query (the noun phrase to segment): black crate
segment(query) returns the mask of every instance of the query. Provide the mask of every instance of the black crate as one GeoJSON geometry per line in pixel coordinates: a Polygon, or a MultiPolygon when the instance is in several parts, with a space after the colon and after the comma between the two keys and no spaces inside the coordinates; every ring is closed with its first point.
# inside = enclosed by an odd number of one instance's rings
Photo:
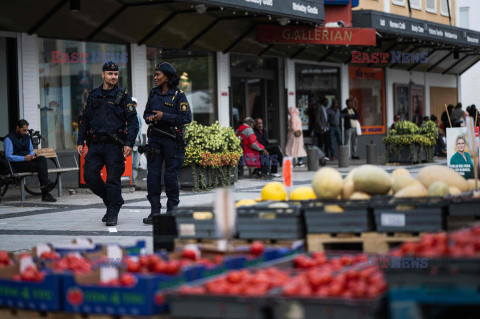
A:
{"type": "Polygon", "coordinates": [[[251,206],[239,207],[237,210],[237,223],[238,235],[240,239],[268,239],[272,240],[289,239],[305,239],[305,225],[303,213],[299,204],[290,202],[285,202],[289,208],[276,208],[270,207],[273,203],[266,202],[251,206]]]}
{"type": "Polygon", "coordinates": [[[166,295],[169,305],[170,315],[175,318],[198,318],[221,319],[262,319],[268,317],[268,313],[271,312],[271,305],[267,297],[220,296],[216,295],[183,295],[176,293],[166,295]]]}
{"type": "Polygon", "coordinates": [[[178,235],[178,238],[189,239],[213,239],[218,238],[216,231],[216,227],[214,215],[214,208],[206,206],[200,206],[198,207],[177,207],[174,211],[173,215],[175,216],[178,235]],[[210,219],[197,219],[202,215],[208,215],[208,213],[212,214],[210,219]],[[204,214],[198,214],[200,213],[206,213],[204,214]]]}
{"type": "Polygon", "coordinates": [[[456,196],[452,197],[447,197],[448,205],[448,216],[473,216],[480,217],[480,198],[473,198],[470,196],[456,196]]]}
{"type": "Polygon", "coordinates": [[[417,232],[440,231],[446,229],[446,220],[447,204],[443,199],[437,198],[391,198],[386,200],[372,202],[372,206],[375,220],[376,231],[381,232],[417,232]]]}
{"type": "Polygon", "coordinates": [[[476,258],[433,258],[411,257],[390,257],[389,265],[383,269],[389,286],[404,286],[445,287],[449,286],[454,287],[456,286],[480,288],[480,259],[476,258]],[[392,259],[397,258],[396,262],[392,259]]]}
{"type": "Polygon", "coordinates": [[[365,299],[359,300],[351,299],[315,298],[277,298],[274,308],[274,319],[280,319],[296,318],[311,319],[325,318],[334,319],[382,319],[387,318],[387,305],[385,295],[376,299],[369,300],[365,299]]]}
{"type": "Polygon", "coordinates": [[[373,216],[370,209],[370,202],[362,200],[349,200],[345,201],[337,201],[319,202],[317,201],[307,202],[302,205],[302,210],[304,211],[306,228],[307,233],[358,233],[372,231],[374,230],[374,225],[373,216]],[[325,212],[325,207],[328,205],[338,205],[345,211],[342,213],[333,213],[325,212]]]}

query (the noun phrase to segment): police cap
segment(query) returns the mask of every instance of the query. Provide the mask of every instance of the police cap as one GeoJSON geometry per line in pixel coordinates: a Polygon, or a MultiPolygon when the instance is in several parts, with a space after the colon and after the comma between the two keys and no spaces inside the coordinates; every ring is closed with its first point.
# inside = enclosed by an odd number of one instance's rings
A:
{"type": "Polygon", "coordinates": [[[102,71],[118,71],[118,65],[112,61],[109,61],[105,63],[102,68],[102,71]]]}
{"type": "Polygon", "coordinates": [[[176,75],[177,73],[176,69],[169,63],[167,62],[160,62],[155,66],[155,70],[161,71],[161,72],[165,74],[166,73],[169,75],[176,75]]]}

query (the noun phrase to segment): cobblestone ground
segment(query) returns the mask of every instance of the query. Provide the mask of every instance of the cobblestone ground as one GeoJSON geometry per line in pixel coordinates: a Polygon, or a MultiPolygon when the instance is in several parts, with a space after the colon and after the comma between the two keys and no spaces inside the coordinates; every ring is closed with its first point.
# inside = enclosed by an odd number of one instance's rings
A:
{"type": "MultiPolygon", "coordinates": [[[[125,204],[120,212],[118,225],[114,227],[107,227],[100,221],[106,209],[99,198],[92,194],[78,192],[73,195],[68,195],[68,190],[64,191],[65,196],[58,199],[56,203],[42,203],[39,197],[27,196],[26,201],[22,202],[18,201],[20,197],[18,189],[10,189],[0,204],[0,249],[12,251],[26,250],[39,243],[67,243],[77,237],[89,237],[97,243],[115,243],[125,245],[133,244],[139,239],[145,239],[147,243],[147,250],[152,251],[152,226],[142,224],[142,219],[148,215],[150,206],[146,198],[146,188],[144,180],[140,185],[144,187],[142,191],[124,193],[125,204]]],[[[236,200],[260,197],[261,188],[268,182],[263,180],[251,179],[241,179],[230,188],[236,200]]],[[[181,206],[188,206],[209,204],[213,203],[214,190],[203,192],[181,191],[181,206]]],[[[313,174],[305,168],[295,168],[293,178],[293,186],[309,185],[313,174]]],[[[414,176],[424,165],[410,166],[382,166],[389,172],[399,167],[406,167],[414,176]]],[[[344,177],[351,170],[364,162],[360,161],[355,161],[347,168],[338,169],[344,177]]],[[[437,164],[446,165],[446,160],[437,160],[437,164]]],[[[166,207],[166,198],[162,195],[162,204],[166,207]]],[[[273,179],[281,182],[281,177],[273,179]]],[[[333,163],[329,163],[334,167],[338,167],[333,163]]],[[[139,177],[145,176],[144,172],[139,177]]]]}

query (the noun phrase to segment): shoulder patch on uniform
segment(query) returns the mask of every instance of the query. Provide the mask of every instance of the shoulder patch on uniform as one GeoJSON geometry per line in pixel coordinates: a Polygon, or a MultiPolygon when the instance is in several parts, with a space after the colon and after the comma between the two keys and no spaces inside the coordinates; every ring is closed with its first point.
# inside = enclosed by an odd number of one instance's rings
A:
{"type": "Polygon", "coordinates": [[[188,111],[189,109],[189,104],[185,102],[182,102],[180,105],[180,110],[183,111],[188,111]]]}
{"type": "Polygon", "coordinates": [[[133,103],[129,103],[126,105],[128,112],[133,112],[135,108],[134,107],[133,103]]]}
{"type": "Polygon", "coordinates": [[[87,102],[85,102],[84,105],[83,109],[85,110],[87,106],[87,102]]]}

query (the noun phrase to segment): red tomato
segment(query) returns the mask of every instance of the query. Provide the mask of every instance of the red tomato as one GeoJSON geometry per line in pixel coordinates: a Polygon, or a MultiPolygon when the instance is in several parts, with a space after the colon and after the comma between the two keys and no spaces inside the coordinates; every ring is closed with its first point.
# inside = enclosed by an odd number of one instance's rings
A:
{"type": "Polygon", "coordinates": [[[173,275],[178,273],[180,269],[180,264],[178,261],[174,260],[173,260],[166,263],[165,272],[167,274],[173,275]]]}
{"type": "Polygon", "coordinates": [[[141,271],[141,267],[140,263],[134,261],[130,259],[126,261],[127,265],[126,269],[127,271],[137,273],[141,271]]]}
{"type": "Polygon", "coordinates": [[[157,305],[161,305],[165,303],[165,299],[164,294],[160,293],[156,293],[154,299],[154,303],[157,305]]]}
{"type": "Polygon", "coordinates": [[[124,274],[123,273],[120,279],[120,282],[122,286],[134,286],[136,282],[136,278],[131,274],[127,273],[124,274]]]}
{"type": "Polygon", "coordinates": [[[263,254],[265,247],[263,243],[259,241],[255,241],[251,244],[250,249],[250,253],[253,255],[258,256],[262,254],[263,254]]]}
{"type": "Polygon", "coordinates": [[[153,270],[154,272],[159,273],[166,273],[166,267],[167,267],[165,262],[161,261],[156,264],[155,263],[155,268],[153,270]]]}
{"type": "Polygon", "coordinates": [[[241,273],[237,271],[232,271],[227,274],[227,278],[228,282],[233,283],[233,284],[241,282],[243,278],[242,273],[241,273]]]}
{"type": "Polygon", "coordinates": [[[197,252],[191,249],[184,249],[182,252],[182,258],[189,259],[194,261],[198,259],[199,255],[198,257],[197,252]]]}
{"type": "Polygon", "coordinates": [[[218,265],[223,263],[223,261],[224,257],[221,255],[216,255],[213,260],[214,263],[218,265]]]}

